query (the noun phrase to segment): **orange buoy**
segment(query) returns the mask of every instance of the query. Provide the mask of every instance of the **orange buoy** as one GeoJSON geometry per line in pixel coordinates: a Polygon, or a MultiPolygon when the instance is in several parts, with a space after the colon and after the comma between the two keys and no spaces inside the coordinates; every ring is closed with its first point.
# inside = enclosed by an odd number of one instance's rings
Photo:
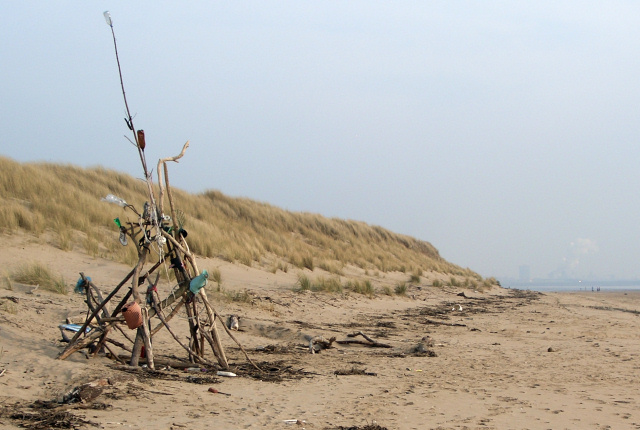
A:
{"type": "Polygon", "coordinates": [[[134,301],[126,305],[122,309],[122,313],[129,329],[136,329],[142,325],[143,321],[141,309],[138,303],[134,301]]]}

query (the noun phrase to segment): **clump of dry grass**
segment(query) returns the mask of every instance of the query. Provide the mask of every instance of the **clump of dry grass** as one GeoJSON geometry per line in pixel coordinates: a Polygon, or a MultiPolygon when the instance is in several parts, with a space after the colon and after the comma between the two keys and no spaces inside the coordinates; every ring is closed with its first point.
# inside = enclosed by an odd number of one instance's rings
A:
{"type": "Polygon", "coordinates": [[[12,273],[11,277],[17,282],[29,285],[36,285],[46,290],[61,294],[67,294],[68,290],[63,277],[61,276],[54,275],[48,267],[38,262],[28,264],[24,264],[20,266],[12,273]]]}
{"type": "Polygon", "coordinates": [[[221,292],[222,286],[222,276],[221,272],[218,268],[212,269],[214,270],[209,271],[209,278],[214,282],[217,284],[217,290],[221,292]]]}
{"type": "Polygon", "coordinates": [[[345,288],[356,293],[368,296],[370,298],[375,296],[375,290],[370,280],[348,280],[346,283],[345,288]]]}
{"type": "Polygon", "coordinates": [[[13,285],[10,277],[6,272],[3,276],[3,285],[4,289],[11,291],[13,290],[13,285]]]}
{"type": "Polygon", "coordinates": [[[408,290],[408,287],[406,283],[404,282],[400,283],[398,283],[395,287],[394,291],[396,295],[403,296],[405,296],[408,290]]]}
{"type": "Polygon", "coordinates": [[[289,267],[289,265],[285,263],[279,262],[275,263],[271,269],[271,272],[275,274],[278,270],[280,270],[285,273],[288,273],[289,267]]]}
{"type": "Polygon", "coordinates": [[[317,277],[313,282],[307,275],[301,273],[298,276],[297,287],[294,289],[299,292],[308,291],[334,293],[343,293],[343,287],[338,277],[332,277],[328,278],[321,276],[317,277]]]}

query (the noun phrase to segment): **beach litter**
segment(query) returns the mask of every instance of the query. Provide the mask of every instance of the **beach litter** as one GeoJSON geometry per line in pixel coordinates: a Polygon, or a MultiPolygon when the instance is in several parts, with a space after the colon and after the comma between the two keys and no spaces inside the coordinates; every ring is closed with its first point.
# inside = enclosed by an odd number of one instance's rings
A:
{"type": "Polygon", "coordinates": [[[227,396],[231,396],[231,394],[227,393],[221,392],[218,390],[212,387],[210,387],[207,391],[216,394],[221,394],[227,396]]]}

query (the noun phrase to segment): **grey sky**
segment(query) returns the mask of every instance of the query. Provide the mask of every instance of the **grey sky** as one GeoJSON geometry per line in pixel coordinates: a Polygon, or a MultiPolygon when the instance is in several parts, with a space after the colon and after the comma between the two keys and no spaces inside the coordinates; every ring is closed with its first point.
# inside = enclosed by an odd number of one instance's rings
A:
{"type": "Polygon", "coordinates": [[[640,277],[639,170],[640,38],[640,3],[633,1],[462,1],[182,2],[150,1],[66,2],[0,1],[0,153],[20,161],[42,160],[88,166],[101,165],[141,177],[138,155],[125,138],[124,110],[110,31],[101,13],[109,9],[113,18],[127,95],[137,128],[145,129],[148,162],[177,153],[188,138],[192,144],[183,161],[172,169],[172,184],[194,192],[217,188],[228,195],[248,197],[287,209],[363,221],[432,242],[446,259],[487,276],[517,276],[518,266],[528,264],[534,277],[564,269],[574,276],[640,277]]]}

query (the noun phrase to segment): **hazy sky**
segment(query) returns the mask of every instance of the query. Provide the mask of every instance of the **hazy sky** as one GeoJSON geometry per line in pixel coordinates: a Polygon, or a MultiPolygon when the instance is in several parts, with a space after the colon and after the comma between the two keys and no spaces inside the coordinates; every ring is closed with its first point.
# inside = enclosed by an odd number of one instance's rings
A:
{"type": "Polygon", "coordinates": [[[532,275],[543,277],[560,269],[576,276],[640,277],[640,144],[640,4],[636,1],[226,1],[91,1],[41,2],[0,0],[0,154],[22,161],[43,160],[85,166],[100,165],[142,177],[137,151],[129,143],[111,33],[101,13],[109,9],[113,19],[128,100],[136,127],[145,129],[148,161],[153,167],[159,158],[177,154],[187,139],[192,144],[181,163],[171,167],[172,185],[194,192],[215,188],[228,195],[247,197],[290,210],[363,221],[431,242],[447,260],[489,276],[517,276],[519,265],[530,265],[532,275]]]}

